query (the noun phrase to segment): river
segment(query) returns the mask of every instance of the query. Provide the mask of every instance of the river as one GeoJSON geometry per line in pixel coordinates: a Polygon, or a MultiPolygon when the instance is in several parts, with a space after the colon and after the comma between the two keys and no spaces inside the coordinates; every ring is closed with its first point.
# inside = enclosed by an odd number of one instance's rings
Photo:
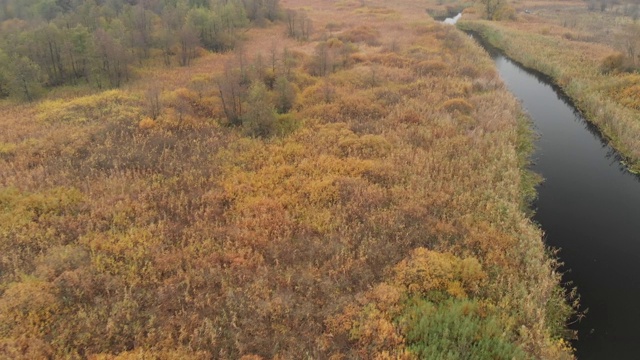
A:
{"type": "Polygon", "coordinates": [[[550,246],[560,248],[559,256],[564,265],[564,279],[577,286],[583,308],[589,308],[586,317],[572,327],[578,331],[579,339],[575,343],[578,359],[640,359],[640,248],[640,182],[638,177],[626,171],[614,150],[604,142],[596,129],[585,121],[563,94],[549,84],[548,78],[524,69],[495,51],[488,49],[504,82],[530,115],[540,136],[534,158],[533,170],[542,175],[545,179],[538,189],[539,197],[535,204],[536,214],[534,218],[545,232],[545,241],[550,246]]]}

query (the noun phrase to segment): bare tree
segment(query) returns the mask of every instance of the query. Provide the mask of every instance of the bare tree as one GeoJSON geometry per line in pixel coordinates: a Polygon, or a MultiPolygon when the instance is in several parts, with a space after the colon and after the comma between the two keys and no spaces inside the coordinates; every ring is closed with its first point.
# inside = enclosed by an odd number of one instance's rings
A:
{"type": "Polygon", "coordinates": [[[147,104],[148,108],[148,115],[154,120],[158,118],[161,112],[162,108],[161,102],[160,98],[161,90],[158,84],[154,84],[147,90],[146,95],[147,104]]]}
{"type": "Polygon", "coordinates": [[[11,17],[10,10],[9,12],[8,0],[0,0],[0,21],[5,20],[11,17]]]}
{"type": "Polygon", "coordinates": [[[285,18],[287,26],[287,32],[288,36],[300,40],[307,40],[310,36],[312,32],[313,28],[311,20],[305,12],[300,12],[293,10],[287,10],[285,18]]]}
{"type": "Polygon", "coordinates": [[[495,20],[498,13],[499,13],[500,9],[504,7],[506,5],[506,1],[504,0],[481,0],[481,2],[484,6],[485,11],[487,19],[491,20],[495,20]]]}
{"type": "Polygon", "coordinates": [[[640,24],[634,23],[626,26],[623,32],[619,38],[619,45],[626,55],[634,67],[638,66],[638,62],[640,55],[640,24]]]}
{"type": "Polygon", "coordinates": [[[292,69],[295,67],[296,63],[296,59],[288,48],[284,48],[283,50],[282,61],[282,72],[285,77],[287,77],[287,79],[291,79],[292,75],[292,69]]]}
{"type": "Polygon", "coordinates": [[[123,81],[129,77],[129,62],[130,60],[127,52],[122,45],[118,42],[109,34],[102,29],[98,29],[95,34],[95,49],[99,68],[106,76],[112,86],[116,87],[120,86],[123,81]]]}
{"type": "Polygon", "coordinates": [[[279,76],[275,82],[274,89],[276,96],[275,103],[276,110],[280,113],[285,113],[289,112],[294,105],[297,96],[296,91],[294,87],[288,80],[285,76],[279,76]]]}
{"type": "Polygon", "coordinates": [[[286,17],[287,31],[289,37],[293,37],[294,38],[296,37],[297,13],[296,11],[291,9],[287,9],[286,13],[286,17]]]}
{"type": "Polygon", "coordinates": [[[197,35],[195,31],[191,28],[187,26],[184,26],[179,33],[178,39],[180,46],[180,66],[188,66],[191,62],[196,56],[196,50],[199,44],[199,40],[197,35]]]}
{"type": "Polygon", "coordinates": [[[314,53],[313,62],[314,67],[313,70],[314,75],[322,76],[326,76],[330,71],[331,64],[330,51],[328,44],[325,40],[317,45],[314,53]]]}
{"type": "Polygon", "coordinates": [[[268,92],[264,84],[256,82],[250,89],[247,101],[247,111],[242,117],[242,122],[243,126],[249,135],[253,136],[266,137],[270,136],[274,131],[276,120],[276,113],[274,107],[270,102],[268,92]]]}
{"type": "Polygon", "coordinates": [[[173,48],[176,42],[176,37],[174,31],[167,28],[163,28],[160,32],[157,40],[158,44],[162,51],[163,59],[165,66],[171,66],[171,58],[173,54],[174,56],[173,48]]]}
{"type": "Polygon", "coordinates": [[[270,48],[269,53],[269,57],[271,68],[272,73],[275,74],[277,69],[278,60],[277,53],[278,50],[276,41],[273,41],[270,48]]]}
{"type": "Polygon", "coordinates": [[[26,100],[31,101],[35,98],[37,91],[41,88],[42,74],[38,65],[33,62],[28,58],[23,56],[20,56],[13,61],[13,74],[14,78],[15,92],[21,94],[26,100]]]}
{"type": "Polygon", "coordinates": [[[221,101],[224,114],[229,124],[234,125],[242,125],[243,108],[242,104],[245,99],[247,91],[247,84],[243,82],[243,77],[240,68],[233,62],[226,62],[224,69],[223,74],[216,79],[215,82],[218,88],[219,96],[221,101]]]}
{"type": "Polygon", "coordinates": [[[278,19],[279,15],[279,0],[266,0],[264,1],[265,11],[265,17],[271,21],[275,21],[278,19]]]}
{"type": "Polygon", "coordinates": [[[305,12],[301,13],[299,22],[300,24],[300,29],[301,37],[304,41],[305,40],[309,39],[313,30],[313,25],[312,21],[305,12]]]}
{"type": "Polygon", "coordinates": [[[141,50],[140,58],[148,58],[150,49],[152,44],[151,42],[152,24],[152,13],[144,8],[143,3],[140,3],[132,9],[131,17],[132,22],[131,27],[132,44],[136,47],[141,50]]]}

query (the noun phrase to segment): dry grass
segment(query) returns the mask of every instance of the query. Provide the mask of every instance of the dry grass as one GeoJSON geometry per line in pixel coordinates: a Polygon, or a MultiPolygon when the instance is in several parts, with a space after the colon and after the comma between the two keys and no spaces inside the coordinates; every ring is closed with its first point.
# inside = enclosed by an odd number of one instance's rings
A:
{"type": "MultiPolygon", "coordinates": [[[[4,132],[0,133],[0,353],[14,358],[115,356],[122,359],[137,357],[279,359],[306,356],[317,358],[414,358],[405,335],[412,324],[400,320],[411,302],[418,297],[442,312],[450,302],[470,300],[498,325],[502,339],[534,358],[569,359],[572,352],[562,340],[568,308],[559,289],[559,281],[538,230],[524,214],[534,182],[526,167],[531,138],[517,101],[506,91],[486,54],[461,32],[429,20],[420,1],[367,1],[364,8],[357,1],[287,0],[283,5],[308,11],[317,30],[311,42],[301,44],[285,38],[282,26],[249,31],[244,48],[249,64],[270,51],[274,40],[280,50],[287,46],[295,61],[289,77],[299,95],[288,118],[291,127],[270,137],[248,137],[242,127],[227,126],[212,78],[218,77],[233,54],[203,56],[188,68],[140,71],[141,78],[119,90],[63,100],[63,95],[31,105],[2,104],[4,132]],[[323,78],[310,76],[304,67],[314,62],[319,41],[326,41],[325,26],[332,21],[332,37],[370,32],[346,61],[323,78]],[[156,119],[150,119],[149,90],[156,88],[162,106],[156,119]]],[[[263,80],[252,73],[254,83],[263,80]]]]}

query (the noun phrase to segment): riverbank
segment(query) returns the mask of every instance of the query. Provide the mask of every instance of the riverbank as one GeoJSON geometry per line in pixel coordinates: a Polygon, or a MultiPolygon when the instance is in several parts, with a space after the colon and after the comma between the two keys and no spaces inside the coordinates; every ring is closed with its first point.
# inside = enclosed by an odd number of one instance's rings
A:
{"type": "Polygon", "coordinates": [[[561,249],[558,254],[567,271],[563,278],[578,289],[582,309],[589,309],[585,317],[571,325],[578,333],[578,338],[574,345],[579,359],[634,359],[640,348],[633,334],[640,319],[640,309],[636,306],[640,299],[640,285],[636,279],[640,271],[637,255],[640,250],[636,240],[640,227],[635,218],[640,211],[640,183],[637,177],[621,169],[618,161],[611,161],[612,148],[603,144],[601,138],[577,112],[572,103],[549,82],[549,78],[521,67],[491,47],[487,48],[495,62],[502,79],[527,110],[540,136],[536,143],[535,162],[531,169],[545,177],[544,186],[539,186],[534,220],[545,230],[545,242],[550,246],[561,249]],[[629,274],[623,278],[619,274],[629,274]]]}
{"type": "Polygon", "coordinates": [[[459,28],[476,32],[493,46],[503,51],[510,58],[528,68],[538,71],[552,79],[574,103],[588,120],[598,127],[601,133],[620,154],[630,171],[636,173],[640,170],[640,109],[637,104],[637,98],[640,94],[640,75],[626,73],[604,74],[601,68],[603,60],[613,53],[612,49],[602,44],[570,40],[564,37],[518,29],[516,24],[512,22],[499,23],[481,20],[464,20],[457,23],[459,28]]]}

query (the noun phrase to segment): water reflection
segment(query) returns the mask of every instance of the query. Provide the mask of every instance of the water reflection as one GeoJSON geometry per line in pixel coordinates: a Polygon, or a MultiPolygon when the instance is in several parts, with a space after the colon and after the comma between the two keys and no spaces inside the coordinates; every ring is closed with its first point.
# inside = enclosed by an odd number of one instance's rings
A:
{"type": "Polygon", "coordinates": [[[590,308],[586,318],[573,326],[578,330],[579,338],[575,345],[579,359],[637,359],[640,352],[640,336],[637,332],[637,325],[640,321],[640,208],[640,178],[628,172],[621,163],[619,154],[608,145],[597,128],[585,120],[569,98],[545,76],[535,71],[524,69],[491,48],[485,47],[494,60],[502,79],[528,112],[541,136],[538,140],[533,170],[543,175],[545,182],[538,188],[539,196],[535,205],[537,211],[534,219],[546,233],[545,239],[550,246],[561,248],[559,257],[569,271],[563,279],[577,285],[583,307],[590,308]]]}
{"type": "Polygon", "coordinates": [[[593,136],[595,140],[599,141],[602,147],[606,149],[607,154],[606,158],[611,159],[615,161],[620,172],[635,177],[640,181],[640,174],[631,173],[624,164],[624,158],[615,149],[611,148],[606,138],[597,126],[590,122],[586,121],[583,114],[577,107],[572,99],[566,95],[562,89],[555,83],[552,78],[536,70],[527,68],[505,56],[500,50],[487,43],[478,35],[472,32],[466,33],[483,47],[495,62],[504,61],[519,69],[519,71],[531,76],[539,85],[551,87],[558,100],[565,104],[574,115],[573,120],[579,124],[593,136]]]}
{"type": "Polygon", "coordinates": [[[456,24],[458,20],[462,17],[462,13],[458,13],[457,15],[451,18],[447,18],[442,22],[446,24],[450,24],[452,25],[456,24]]]}

